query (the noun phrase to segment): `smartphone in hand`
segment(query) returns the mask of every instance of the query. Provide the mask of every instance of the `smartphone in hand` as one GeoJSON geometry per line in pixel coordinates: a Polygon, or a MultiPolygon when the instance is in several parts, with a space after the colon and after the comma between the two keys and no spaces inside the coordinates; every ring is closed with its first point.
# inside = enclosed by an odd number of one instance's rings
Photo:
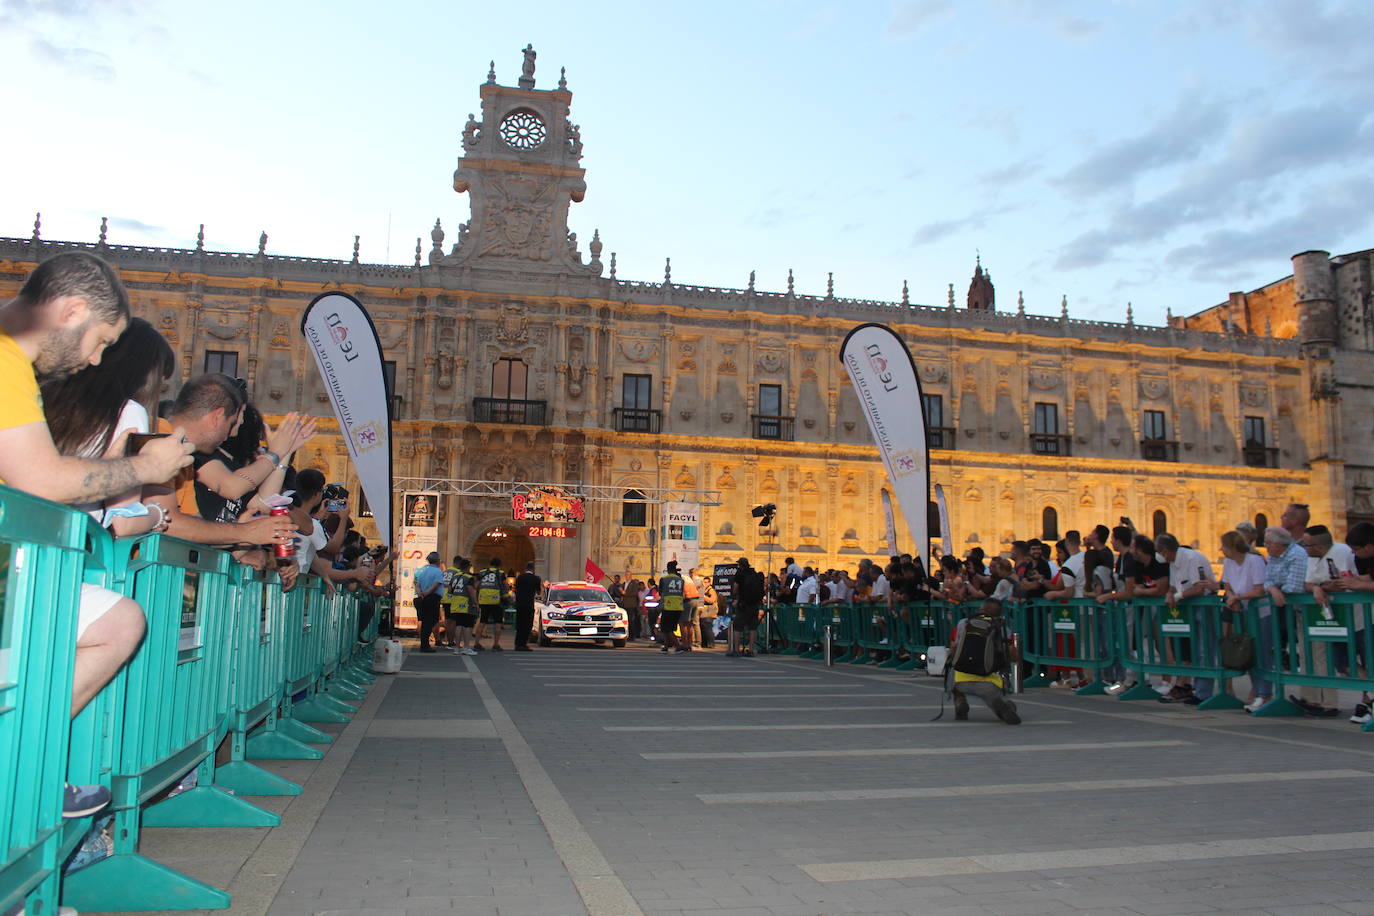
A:
{"type": "Polygon", "coordinates": [[[144,434],[132,433],[127,437],[126,450],[126,456],[132,456],[138,454],[146,443],[153,440],[166,437],[170,435],[169,433],[158,433],[144,434]]]}

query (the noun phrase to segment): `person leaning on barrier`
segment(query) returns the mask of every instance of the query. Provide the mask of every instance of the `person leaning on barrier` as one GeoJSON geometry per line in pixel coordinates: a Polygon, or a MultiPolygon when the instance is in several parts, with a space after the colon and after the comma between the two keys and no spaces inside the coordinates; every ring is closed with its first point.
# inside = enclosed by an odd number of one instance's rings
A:
{"type": "MultiPolygon", "coordinates": [[[[194,542],[221,546],[242,544],[255,546],[283,542],[291,535],[291,523],[284,517],[263,516],[231,523],[208,521],[199,515],[195,494],[196,468],[187,467],[164,481],[159,494],[150,497],[162,505],[168,517],[168,533],[175,537],[194,542]]],[[[192,377],[183,385],[174,402],[170,416],[161,421],[160,428],[182,428],[198,453],[212,455],[238,427],[246,400],[245,392],[230,377],[214,374],[192,377]]]]}
{"type": "MultiPolygon", "coordinates": [[[[1356,570],[1353,550],[1345,544],[1335,542],[1329,529],[1323,525],[1308,527],[1298,542],[1308,554],[1307,570],[1304,585],[1329,620],[1333,617],[1327,586],[1344,578],[1354,577],[1356,570]]],[[[1310,715],[1332,717],[1331,709],[1339,710],[1339,694],[1333,689],[1304,684],[1299,693],[1300,703],[1296,704],[1310,715]]],[[[1339,673],[1349,673],[1349,647],[1343,643],[1328,646],[1325,641],[1311,640],[1311,651],[1313,662],[1313,674],[1328,675],[1328,655],[1339,673]]],[[[1300,631],[1306,635],[1307,627],[1301,626],[1300,631]]],[[[1363,647],[1357,641],[1357,646],[1362,654],[1363,647]]]]}
{"type": "Polygon", "coordinates": [[[968,696],[975,696],[982,700],[996,716],[1010,726],[1022,722],[1015,704],[1004,696],[1005,676],[1011,665],[1021,662],[1019,650],[1012,644],[1010,628],[1002,614],[1002,602],[990,598],[984,600],[977,615],[960,620],[954,633],[948,667],[952,674],[951,692],[954,702],[956,721],[967,721],[969,714],[968,696]]]}
{"type": "MultiPolygon", "coordinates": [[[[335,543],[325,533],[322,522],[325,511],[324,491],[325,479],[321,472],[313,468],[306,468],[297,473],[289,516],[281,517],[288,521],[288,533],[294,539],[295,575],[290,573],[290,563],[282,569],[283,588],[289,590],[294,584],[294,576],[315,573],[324,581],[325,595],[332,596],[335,584],[371,580],[373,572],[367,569],[335,569],[330,561],[319,555],[321,551],[335,543]]],[[[341,545],[347,534],[341,529],[336,534],[337,544],[341,545]]]]}
{"type": "MultiPolygon", "coordinates": [[[[1176,536],[1166,533],[1160,535],[1155,542],[1156,548],[1169,567],[1169,583],[1164,597],[1167,605],[1174,609],[1179,601],[1216,592],[1219,587],[1212,572],[1211,563],[1203,554],[1192,548],[1180,545],[1176,536]]],[[[1212,678],[1198,678],[1191,687],[1181,677],[1175,679],[1175,685],[1165,699],[1196,706],[1210,697],[1215,685],[1212,678]]],[[[1215,634],[1211,632],[1209,620],[1198,618],[1193,622],[1199,637],[1191,647],[1184,641],[1185,650],[1192,648],[1195,662],[1211,664],[1215,655],[1215,634]]]]}
{"type": "MultiPolygon", "coordinates": [[[[1220,541],[1223,558],[1221,581],[1226,593],[1226,608],[1222,613],[1223,636],[1229,636],[1238,614],[1253,606],[1254,600],[1264,595],[1265,561],[1253,548],[1244,533],[1237,529],[1223,534],[1220,541]]],[[[1269,621],[1271,610],[1267,604],[1262,604],[1257,612],[1258,633],[1254,635],[1258,647],[1257,658],[1261,662],[1272,657],[1272,631],[1269,621]]],[[[1253,713],[1272,699],[1272,684],[1252,669],[1250,673],[1251,691],[1245,706],[1246,711],[1253,713]]]]}
{"type": "MultiPolygon", "coordinates": [[[[39,380],[61,378],[99,364],[106,349],[123,335],[131,319],[127,294],[113,269],[100,259],[83,252],[63,253],[40,264],[25,282],[18,296],[0,307],[0,483],[54,501],[72,505],[89,504],[129,492],[172,475],[191,463],[192,444],[180,428],[164,439],[152,441],[132,457],[86,458],[60,454],[54,444],[39,394],[39,380]]],[[[77,623],[71,712],[74,717],[118,671],[139,645],[146,627],[142,609],[136,602],[107,590],[85,585],[81,590],[77,623]]],[[[67,786],[64,793],[64,816],[77,817],[96,812],[109,803],[110,793],[101,786],[67,786]]]]}
{"type": "Polygon", "coordinates": [[[1343,577],[1324,586],[1329,591],[1374,591],[1374,523],[1362,522],[1352,527],[1347,536],[1346,543],[1351,549],[1354,557],[1355,575],[1350,577],[1343,577]]]}

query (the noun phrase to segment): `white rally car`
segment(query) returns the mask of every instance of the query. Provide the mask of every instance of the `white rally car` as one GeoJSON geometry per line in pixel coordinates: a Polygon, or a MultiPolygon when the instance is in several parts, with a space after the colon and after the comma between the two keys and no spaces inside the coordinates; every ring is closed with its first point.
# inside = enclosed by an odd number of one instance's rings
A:
{"type": "Polygon", "coordinates": [[[615,603],[604,587],[583,581],[547,583],[542,601],[536,601],[535,606],[539,645],[548,646],[555,640],[610,642],[616,647],[625,647],[628,635],[628,621],[626,612],[615,603]]]}

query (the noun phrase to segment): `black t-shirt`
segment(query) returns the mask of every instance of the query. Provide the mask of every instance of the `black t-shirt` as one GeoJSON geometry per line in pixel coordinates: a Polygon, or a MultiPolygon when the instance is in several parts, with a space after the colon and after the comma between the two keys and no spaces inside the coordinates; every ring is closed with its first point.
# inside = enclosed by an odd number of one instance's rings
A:
{"type": "MultiPolygon", "coordinates": [[[[210,522],[229,523],[236,523],[246,501],[251,498],[253,491],[237,499],[227,499],[215,493],[197,479],[194,485],[198,512],[202,518],[210,522]]],[[[197,471],[203,466],[213,461],[219,461],[225,465],[231,473],[240,469],[241,465],[223,451],[217,451],[211,454],[197,452],[193,454],[193,466],[197,471]]]]}
{"type": "Polygon", "coordinates": [[[1374,575],[1374,557],[1362,558],[1357,556],[1354,561],[1357,573],[1361,575],[1374,575]]]}
{"type": "Polygon", "coordinates": [[[526,608],[532,607],[536,596],[542,586],[542,579],[534,573],[525,570],[515,579],[515,602],[517,607],[526,608]]]}
{"type": "Polygon", "coordinates": [[[1169,565],[1159,561],[1157,557],[1152,558],[1148,564],[1141,564],[1132,552],[1128,552],[1122,555],[1122,577],[1132,579],[1137,586],[1149,586],[1169,578],[1169,565]]]}

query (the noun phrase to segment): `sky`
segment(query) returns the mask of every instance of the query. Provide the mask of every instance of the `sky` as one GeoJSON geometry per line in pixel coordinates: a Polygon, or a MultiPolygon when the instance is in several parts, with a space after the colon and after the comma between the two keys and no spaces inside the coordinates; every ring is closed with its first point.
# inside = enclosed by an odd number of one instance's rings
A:
{"type": "Polygon", "coordinates": [[[913,303],[944,305],[950,282],[962,307],[977,255],[993,276],[999,308],[1056,315],[1066,295],[1071,317],[1122,322],[1129,301],[1140,324],[1198,311],[1289,274],[1291,254],[1316,248],[1338,253],[1374,247],[1374,3],[1324,0],[912,0],[900,2],[476,3],[244,0],[230,5],[140,0],[0,0],[0,80],[8,87],[5,140],[0,146],[0,236],[27,237],[40,210],[45,238],[94,242],[104,215],[111,243],[193,247],[200,222],[210,249],[253,252],[265,230],[269,253],[347,259],[359,234],[363,262],[410,263],[438,217],[452,237],[469,204],[451,189],[462,129],[493,58],[498,82],[514,86],[527,42],[538,51],[537,88],[553,88],[564,66],[584,144],[587,199],[571,208],[570,225],[585,245],[597,228],[623,279],[657,281],[670,257],[674,283],[744,288],[753,269],[759,290],[783,290],[792,268],[798,293],[823,294],[831,271],[837,296],[898,301],[905,280],[913,303]]]}

